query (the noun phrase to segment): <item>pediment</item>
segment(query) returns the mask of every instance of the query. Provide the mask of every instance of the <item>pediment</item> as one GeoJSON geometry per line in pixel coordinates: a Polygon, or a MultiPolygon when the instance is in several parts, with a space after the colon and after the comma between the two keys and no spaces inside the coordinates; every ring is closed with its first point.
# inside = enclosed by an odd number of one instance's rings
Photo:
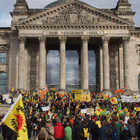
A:
{"type": "Polygon", "coordinates": [[[9,49],[9,45],[7,44],[0,44],[0,51],[8,51],[9,49]]]}
{"type": "Polygon", "coordinates": [[[55,7],[47,10],[47,9],[39,13],[20,21],[16,23],[16,26],[19,27],[25,27],[29,26],[30,27],[34,26],[41,27],[51,27],[51,28],[60,26],[64,27],[63,26],[67,27],[72,26],[82,27],[88,26],[92,27],[92,26],[96,27],[106,26],[110,27],[117,26],[123,26],[129,27],[129,28],[133,26],[133,23],[130,22],[108,13],[100,10],[82,2],[72,0],[68,2],[55,7]]]}

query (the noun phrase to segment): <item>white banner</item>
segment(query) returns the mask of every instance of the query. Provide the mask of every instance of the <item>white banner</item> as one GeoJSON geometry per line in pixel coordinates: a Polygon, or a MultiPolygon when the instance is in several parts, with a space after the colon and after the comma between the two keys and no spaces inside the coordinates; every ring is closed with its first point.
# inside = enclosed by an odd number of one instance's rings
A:
{"type": "Polygon", "coordinates": [[[139,95],[135,96],[138,98],[137,99],[133,99],[133,96],[129,96],[121,95],[121,98],[122,102],[139,102],[140,100],[140,95],[139,95]]]}

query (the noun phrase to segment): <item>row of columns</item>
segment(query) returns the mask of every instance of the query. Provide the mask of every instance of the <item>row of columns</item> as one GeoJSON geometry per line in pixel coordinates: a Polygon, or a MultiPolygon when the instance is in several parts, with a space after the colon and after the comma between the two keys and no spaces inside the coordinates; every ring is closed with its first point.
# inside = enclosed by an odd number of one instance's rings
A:
{"type": "MultiPolygon", "coordinates": [[[[110,70],[109,61],[109,43],[110,37],[106,36],[103,36],[102,39],[102,49],[100,52],[100,62],[100,79],[104,81],[102,83],[100,80],[101,85],[99,86],[104,89],[102,90],[105,92],[110,90],[110,78],[109,74],[110,70]]],[[[81,51],[82,57],[82,72],[81,70],[82,76],[82,81],[81,85],[82,89],[86,92],[89,90],[88,63],[88,47],[89,37],[87,36],[83,36],[81,37],[82,43],[82,47],[81,51]]],[[[40,43],[39,48],[39,89],[43,89],[43,88],[46,83],[46,38],[47,37],[43,36],[38,38],[40,43]]],[[[65,91],[66,89],[66,68],[65,64],[66,52],[66,45],[67,37],[65,36],[61,36],[59,37],[60,45],[60,91],[65,91]]],[[[24,61],[25,47],[26,38],[24,37],[20,37],[19,40],[20,40],[19,45],[19,89],[25,89],[26,85],[26,80],[24,80],[25,76],[25,67],[24,67],[26,62],[24,61]]],[[[123,48],[124,76],[124,86],[129,86],[128,83],[129,83],[128,79],[129,71],[129,62],[128,58],[129,56],[128,49],[129,37],[123,37],[123,48]]]]}

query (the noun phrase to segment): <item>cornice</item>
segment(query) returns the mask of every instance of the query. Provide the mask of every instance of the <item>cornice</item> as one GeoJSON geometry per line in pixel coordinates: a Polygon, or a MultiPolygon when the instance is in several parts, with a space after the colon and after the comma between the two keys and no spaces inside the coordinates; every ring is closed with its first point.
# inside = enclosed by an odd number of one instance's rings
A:
{"type": "Polygon", "coordinates": [[[22,11],[18,12],[11,12],[9,13],[13,16],[14,15],[28,15],[28,12],[26,11],[22,11]]]}
{"type": "Polygon", "coordinates": [[[12,31],[10,27],[9,29],[0,29],[0,36],[4,37],[8,37],[12,35],[16,35],[15,34],[17,35],[17,31],[12,31]]]}
{"type": "Polygon", "coordinates": [[[131,16],[135,15],[136,12],[128,11],[118,11],[117,10],[116,15],[129,15],[127,16],[131,15],[133,15],[131,16]]]}
{"type": "Polygon", "coordinates": [[[130,30],[130,34],[131,36],[140,37],[140,31],[134,30],[130,30]]]}
{"type": "Polygon", "coordinates": [[[61,25],[63,24],[58,25],[58,24],[56,25],[20,25],[16,26],[18,30],[22,30],[33,29],[39,30],[40,29],[97,29],[106,30],[104,29],[115,30],[119,29],[128,30],[132,29],[135,27],[128,25],[101,25],[85,24],[80,25],[74,24],[68,24],[70,25],[66,24],[61,25]]]}

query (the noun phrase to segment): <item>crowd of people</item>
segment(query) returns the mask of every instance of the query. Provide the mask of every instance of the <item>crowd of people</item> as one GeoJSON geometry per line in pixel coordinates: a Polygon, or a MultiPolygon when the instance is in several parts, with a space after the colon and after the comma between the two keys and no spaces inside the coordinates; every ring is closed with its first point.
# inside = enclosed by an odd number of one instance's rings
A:
{"type": "MultiPolygon", "coordinates": [[[[118,100],[118,104],[112,104],[109,99],[105,100],[101,97],[99,97],[97,93],[91,93],[91,101],[87,102],[82,102],[74,100],[74,94],[69,93],[63,97],[55,92],[51,92],[46,94],[43,99],[40,99],[40,96],[34,93],[30,94],[23,94],[23,101],[25,110],[25,114],[27,123],[28,136],[30,140],[32,134],[38,140],[100,140],[131,140],[140,139],[140,119],[139,110],[135,110],[135,107],[139,108],[140,102],[128,103],[122,103],[120,99],[118,100]],[[82,113],[81,110],[89,108],[94,109],[94,113],[82,113]],[[43,107],[49,107],[49,109],[44,112],[43,107]],[[97,109],[103,110],[96,114],[97,109]]],[[[4,123],[1,125],[2,133],[4,140],[16,140],[16,134],[13,130],[9,130],[9,129],[4,123]]],[[[0,115],[0,119],[2,119],[4,115],[0,115]]]]}

